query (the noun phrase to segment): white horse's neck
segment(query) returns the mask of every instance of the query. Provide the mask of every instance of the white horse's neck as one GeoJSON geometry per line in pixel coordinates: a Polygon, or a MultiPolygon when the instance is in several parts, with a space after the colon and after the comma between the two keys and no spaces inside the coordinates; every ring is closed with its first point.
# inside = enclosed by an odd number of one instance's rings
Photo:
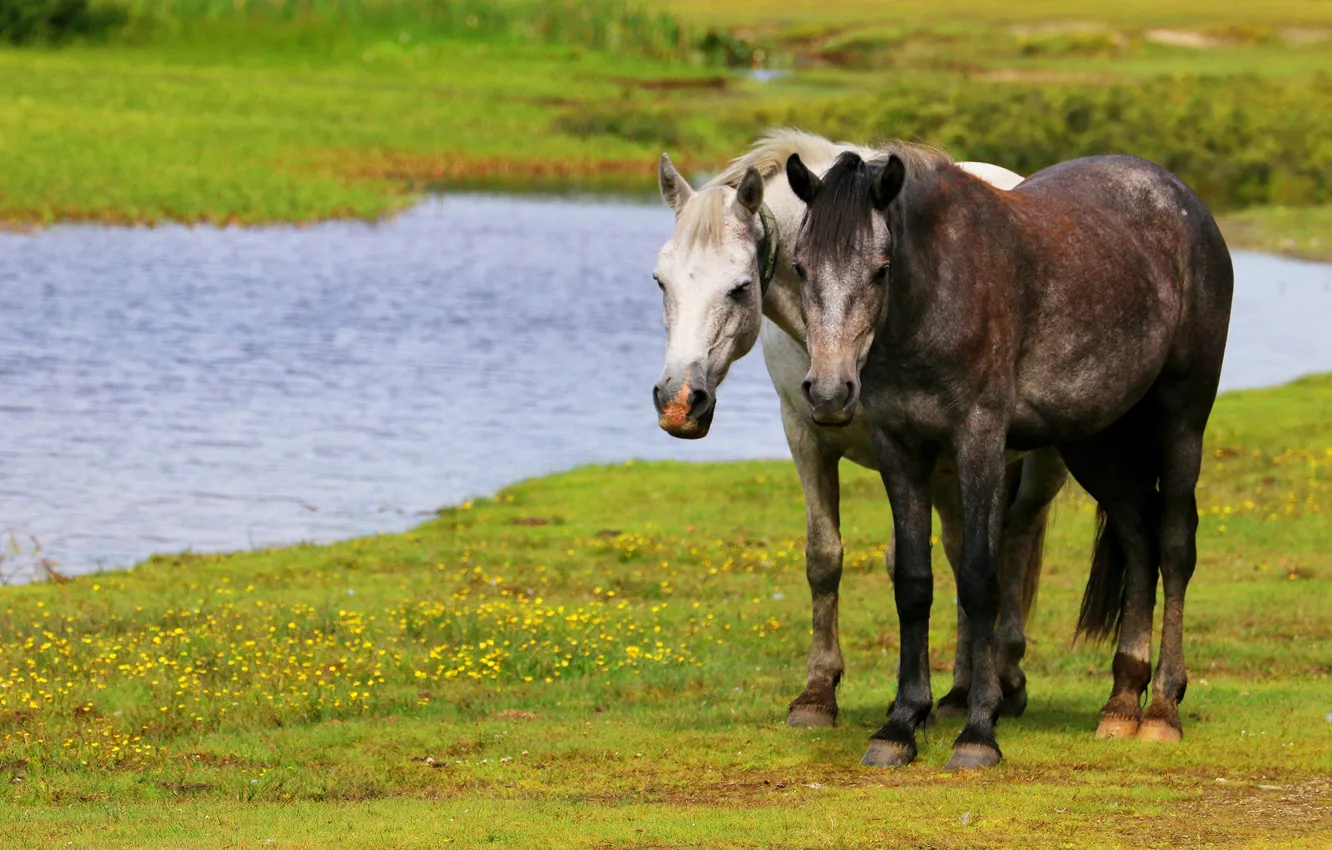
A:
{"type": "MultiPolygon", "coordinates": [[[[769,176],[765,183],[764,198],[776,226],[777,249],[774,260],[775,268],[769,288],[762,305],[764,315],[802,346],[806,346],[806,331],[802,316],[801,301],[802,284],[792,267],[792,252],[805,211],[805,206],[790,189],[784,169],[769,176]]],[[[833,165],[833,159],[822,162],[805,163],[816,173],[821,174],[833,165]]],[[[844,146],[837,152],[853,150],[868,158],[874,153],[866,149],[844,146]]]]}

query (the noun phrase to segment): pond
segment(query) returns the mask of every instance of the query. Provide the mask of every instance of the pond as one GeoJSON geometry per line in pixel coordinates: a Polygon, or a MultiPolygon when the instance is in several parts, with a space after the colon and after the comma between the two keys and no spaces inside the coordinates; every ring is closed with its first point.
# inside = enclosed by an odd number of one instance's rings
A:
{"type": "MultiPolygon", "coordinates": [[[[43,554],[69,574],[128,565],[154,552],[231,550],[406,529],[444,506],[527,477],[586,463],[634,458],[700,460],[786,456],[776,401],[757,351],[736,366],[720,393],[718,415],[708,439],[682,443],[658,431],[650,396],[663,351],[659,294],[649,275],[656,251],[671,229],[671,213],[657,203],[455,195],[430,201],[389,222],[253,229],[57,227],[33,234],[0,234],[0,529],[40,542],[43,554]]],[[[1332,266],[1238,252],[1237,290],[1224,387],[1268,386],[1332,367],[1332,266]]]]}

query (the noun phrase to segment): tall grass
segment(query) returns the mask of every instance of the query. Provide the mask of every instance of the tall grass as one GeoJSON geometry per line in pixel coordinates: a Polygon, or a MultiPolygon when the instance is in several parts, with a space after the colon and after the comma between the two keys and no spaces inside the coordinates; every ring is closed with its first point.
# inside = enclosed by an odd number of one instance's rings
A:
{"type": "Polygon", "coordinates": [[[274,22],[302,23],[361,29],[398,29],[411,35],[468,40],[495,40],[576,46],[584,49],[665,59],[687,59],[698,54],[703,37],[666,11],[649,10],[625,0],[517,0],[494,2],[483,0],[128,0],[132,17],[181,29],[212,21],[240,21],[262,24],[274,22]]]}
{"type": "Polygon", "coordinates": [[[813,108],[797,103],[784,110],[759,109],[742,119],[750,126],[783,123],[805,126],[836,138],[869,139],[895,137],[926,141],[945,148],[957,158],[995,162],[1026,174],[1065,160],[1098,154],[1131,153],[1162,164],[1183,178],[1210,205],[1222,210],[1267,204],[1304,205],[1332,203],[1332,78],[1322,72],[1309,80],[1289,83],[1256,77],[1162,76],[1128,84],[1018,84],[975,82],[945,86],[895,83],[870,98],[852,98],[813,108]]]}

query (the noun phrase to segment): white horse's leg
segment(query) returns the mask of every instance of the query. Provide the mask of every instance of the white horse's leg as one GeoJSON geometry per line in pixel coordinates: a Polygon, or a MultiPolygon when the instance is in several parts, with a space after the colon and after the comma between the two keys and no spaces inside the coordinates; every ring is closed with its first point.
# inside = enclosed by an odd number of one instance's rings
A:
{"type": "Polygon", "coordinates": [[[790,703],[787,724],[794,727],[832,726],[837,716],[836,689],[844,669],[838,630],[838,594],[843,562],[839,509],[840,489],[838,467],[840,456],[821,445],[807,424],[783,403],[782,410],[785,431],[805,497],[807,517],[806,571],[811,593],[813,634],[805,690],[790,703]]]}

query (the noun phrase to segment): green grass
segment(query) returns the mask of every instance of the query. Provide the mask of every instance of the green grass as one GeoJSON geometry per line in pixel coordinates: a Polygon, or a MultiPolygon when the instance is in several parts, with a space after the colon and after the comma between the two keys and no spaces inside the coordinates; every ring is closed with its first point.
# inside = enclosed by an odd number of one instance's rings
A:
{"type": "Polygon", "coordinates": [[[1332,206],[1301,208],[1277,207],[1256,207],[1225,215],[1221,221],[1226,238],[1231,245],[1278,253],[1290,254],[1315,260],[1332,261],[1332,206]]]}
{"type": "MultiPolygon", "coordinates": [[[[799,732],[782,726],[785,705],[803,686],[808,630],[801,493],[789,462],[713,464],[625,463],[536,479],[453,509],[409,533],[254,553],[157,557],[130,571],[0,590],[0,846],[158,846],[432,846],[857,847],[872,843],[940,847],[1316,846],[1332,841],[1332,725],[1326,719],[1332,660],[1332,558],[1327,547],[1332,445],[1332,375],[1220,398],[1213,421],[1201,489],[1200,562],[1189,596],[1187,651],[1192,674],[1181,746],[1093,741],[1096,714],[1109,689],[1109,647],[1070,644],[1090,547],[1093,507],[1080,492],[1060,497],[1028,656],[1031,702],[1025,717],[1000,726],[1006,762],[985,774],[942,774],[956,722],[924,733],[919,763],[898,771],[861,770],[856,762],[891,697],[898,628],[881,559],[889,514],[876,477],[845,465],[842,640],[848,663],[837,729],[799,732]]],[[[931,635],[936,695],[946,690],[954,629],[952,576],[936,562],[936,608],[931,635]]]]}
{"type": "Polygon", "coordinates": [[[654,161],[664,148],[689,169],[703,172],[736,155],[769,123],[788,122],[861,138],[901,134],[943,143],[957,152],[1026,168],[1089,150],[1132,148],[1182,166],[1222,210],[1241,205],[1285,206],[1286,214],[1249,213],[1228,229],[1236,246],[1319,253],[1326,188],[1326,82],[1314,82],[1332,54],[1327,4],[1289,2],[1221,9],[1199,4],[990,4],[953,0],[945,7],[905,4],[773,5],[767,2],[649,3],[643,13],[609,0],[582,17],[576,3],[376,3],[342,0],[311,5],[138,1],[131,30],[98,42],[51,48],[0,49],[0,226],[30,227],[57,221],[258,223],[392,215],[431,188],[652,192],[654,161]],[[763,85],[721,64],[727,58],[797,69],[795,74],[763,85]],[[1212,40],[1203,49],[1162,43],[1149,30],[1166,25],[1212,40]],[[1097,118],[1090,128],[1065,128],[1062,107],[1097,118]],[[1097,126],[1118,127],[1129,140],[1098,134],[1097,126]],[[1098,87],[1143,97],[1098,98],[1098,87]],[[989,100],[1010,122],[996,128],[989,100]],[[1222,104],[1214,116],[1196,112],[1206,103],[1222,104]]]}

